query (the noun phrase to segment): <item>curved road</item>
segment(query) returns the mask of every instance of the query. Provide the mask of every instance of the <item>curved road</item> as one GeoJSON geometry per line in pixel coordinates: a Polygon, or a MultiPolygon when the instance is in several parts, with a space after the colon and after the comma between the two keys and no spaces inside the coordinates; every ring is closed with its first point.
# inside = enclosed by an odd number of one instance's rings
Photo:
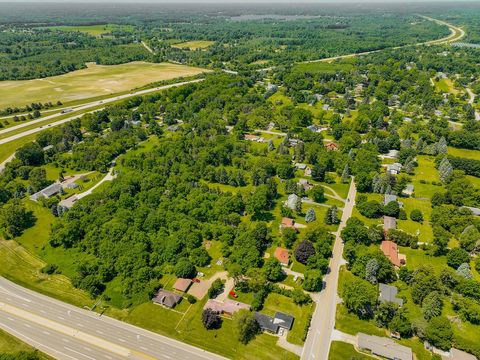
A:
{"type": "Polygon", "coordinates": [[[67,304],[26,289],[0,277],[0,328],[12,334],[56,359],[67,360],[77,359],[82,360],[110,360],[133,359],[152,360],[156,359],[177,360],[224,360],[225,358],[181,342],[114,319],[103,315],[67,304]]]}

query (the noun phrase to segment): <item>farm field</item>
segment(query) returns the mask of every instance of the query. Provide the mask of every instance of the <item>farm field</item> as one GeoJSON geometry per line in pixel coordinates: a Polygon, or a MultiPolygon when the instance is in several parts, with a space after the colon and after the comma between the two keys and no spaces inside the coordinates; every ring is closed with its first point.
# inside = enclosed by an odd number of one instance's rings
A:
{"type": "Polygon", "coordinates": [[[208,48],[210,46],[214,44],[214,42],[212,41],[206,41],[201,40],[197,41],[191,41],[180,43],[179,43],[172,45],[172,47],[182,49],[193,50],[191,51],[208,48]]]}
{"type": "Polygon", "coordinates": [[[132,62],[127,64],[115,65],[89,65],[87,69],[83,69],[66,74],[42,79],[11,81],[0,81],[0,108],[20,106],[34,102],[55,102],[59,100],[63,102],[71,101],[116,93],[141,87],[150,83],[182,77],[197,75],[207,70],[203,69],[181,65],[165,63],[156,64],[143,62],[132,62]]]}
{"type": "Polygon", "coordinates": [[[56,30],[74,32],[80,32],[90,34],[90,35],[99,37],[102,35],[106,35],[111,34],[112,31],[119,30],[127,32],[131,32],[133,30],[133,26],[123,26],[111,24],[101,24],[97,25],[77,26],[52,26],[47,28],[51,30],[56,30]]]}

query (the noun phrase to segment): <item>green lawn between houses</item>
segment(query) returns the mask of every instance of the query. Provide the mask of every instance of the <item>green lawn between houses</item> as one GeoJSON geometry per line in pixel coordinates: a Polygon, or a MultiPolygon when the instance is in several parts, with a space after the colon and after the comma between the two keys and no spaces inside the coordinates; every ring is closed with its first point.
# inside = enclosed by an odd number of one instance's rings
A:
{"type": "Polygon", "coordinates": [[[355,349],[353,345],[344,342],[338,341],[332,341],[328,360],[348,360],[352,359],[359,360],[364,360],[375,359],[375,358],[359,352],[355,349]]]}

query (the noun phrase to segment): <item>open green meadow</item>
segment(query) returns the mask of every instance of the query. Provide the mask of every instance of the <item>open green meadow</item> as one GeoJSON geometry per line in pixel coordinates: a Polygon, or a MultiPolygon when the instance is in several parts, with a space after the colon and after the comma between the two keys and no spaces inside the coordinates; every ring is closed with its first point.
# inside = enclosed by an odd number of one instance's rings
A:
{"type": "Polygon", "coordinates": [[[133,32],[133,26],[127,25],[103,24],[98,25],[74,26],[52,26],[47,28],[51,30],[55,30],[73,32],[80,32],[88,34],[94,36],[99,37],[103,35],[109,35],[114,31],[133,32]]]}
{"type": "Polygon", "coordinates": [[[190,41],[179,43],[172,45],[172,47],[181,49],[192,50],[190,51],[205,49],[214,44],[214,41],[209,41],[200,40],[196,41],[190,41]]]}
{"type": "Polygon", "coordinates": [[[339,341],[332,341],[328,360],[343,360],[348,359],[365,360],[374,359],[374,358],[362,353],[360,353],[355,349],[353,345],[339,341]]]}
{"type": "Polygon", "coordinates": [[[452,147],[448,147],[448,154],[453,156],[471,159],[480,160],[480,150],[476,150],[462,149],[452,147]]]}
{"type": "Polygon", "coordinates": [[[160,63],[132,62],[127,64],[115,65],[101,65],[91,64],[85,69],[75,71],[62,75],[39,79],[30,80],[0,81],[0,108],[20,106],[34,102],[51,102],[55,103],[59,100],[65,102],[122,92],[143,86],[155,82],[177,78],[196,75],[206,71],[205,69],[168,63],[160,63]]]}

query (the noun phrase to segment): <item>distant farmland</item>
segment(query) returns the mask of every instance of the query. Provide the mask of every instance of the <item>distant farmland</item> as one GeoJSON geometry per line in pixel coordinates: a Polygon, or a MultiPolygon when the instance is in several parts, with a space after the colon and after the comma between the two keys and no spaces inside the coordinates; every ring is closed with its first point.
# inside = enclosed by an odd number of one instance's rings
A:
{"type": "Polygon", "coordinates": [[[78,100],[117,93],[144,86],[150,83],[182,77],[196,75],[206,71],[205,69],[166,63],[157,64],[141,62],[134,62],[126,64],[105,66],[101,65],[89,65],[88,68],[57,76],[40,79],[11,81],[0,81],[0,108],[22,106],[35,102],[55,102],[60,101],[65,102],[78,100]]]}

